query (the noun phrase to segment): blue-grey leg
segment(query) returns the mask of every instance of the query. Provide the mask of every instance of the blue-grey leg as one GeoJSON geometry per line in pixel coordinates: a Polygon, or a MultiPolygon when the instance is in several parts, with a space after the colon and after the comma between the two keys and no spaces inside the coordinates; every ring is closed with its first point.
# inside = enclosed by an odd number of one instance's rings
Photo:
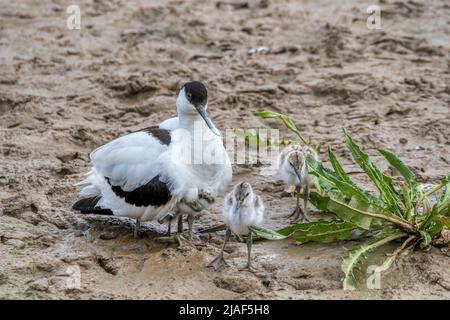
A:
{"type": "Polygon", "coordinates": [[[137,240],[139,238],[140,222],[140,220],[138,219],[136,219],[135,227],[134,232],[134,236],[137,240]]]}
{"type": "Polygon", "coordinates": [[[302,213],[301,210],[300,205],[301,187],[297,186],[295,190],[296,194],[296,206],[292,213],[288,216],[289,218],[293,217],[293,221],[297,221],[300,217],[302,213]]]}
{"type": "Polygon", "coordinates": [[[190,214],[187,217],[187,219],[189,230],[188,238],[190,242],[192,239],[193,230],[194,216],[190,214]]]}
{"type": "Polygon", "coordinates": [[[171,235],[171,228],[172,220],[170,220],[168,221],[167,236],[170,237],[171,235]]]}
{"type": "Polygon", "coordinates": [[[253,240],[252,232],[250,231],[247,237],[247,248],[248,252],[247,267],[248,269],[252,269],[251,262],[251,251],[253,240]]]}
{"type": "Polygon", "coordinates": [[[183,218],[182,213],[179,213],[178,220],[178,226],[177,231],[179,235],[180,233],[180,236],[183,232],[183,218]]]}
{"type": "Polygon", "coordinates": [[[231,230],[228,228],[227,228],[223,245],[219,254],[215,259],[208,264],[208,267],[212,267],[216,270],[217,270],[224,266],[228,266],[228,265],[224,259],[223,255],[225,247],[231,235],[231,230]]]}
{"type": "Polygon", "coordinates": [[[309,197],[309,187],[307,184],[304,188],[303,198],[304,202],[303,215],[303,219],[309,222],[310,220],[307,214],[307,205],[309,197]]]}

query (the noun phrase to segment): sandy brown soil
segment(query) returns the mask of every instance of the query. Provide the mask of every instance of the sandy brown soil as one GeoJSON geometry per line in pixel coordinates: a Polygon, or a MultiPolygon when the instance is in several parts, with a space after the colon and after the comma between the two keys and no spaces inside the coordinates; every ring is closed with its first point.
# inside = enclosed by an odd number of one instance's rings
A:
{"type": "MultiPolygon", "coordinates": [[[[81,30],[67,30],[66,25],[66,7],[74,1],[1,1],[0,9],[0,298],[239,298],[345,299],[350,298],[450,298],[450,272],[448,256],[435,249],[427,253],[417,252],[401,258],[387,274],[383,274],[381,290],[341,291],[341,257],[356,243],[351,241],[325,245],[311,244],[299,246],[287,241],[256,243],[254,251],[257,274],[237,271],[245,262],[245,244],[230,243],[227,258],[232,267],[218,272],[204,267],[218,252],[224,234],[201,235],[194,246],[178,247],[153,240],[166,229],[155,223],[145,223],[142,240],[133,240],[131,220],[103,217],[85,217],[74,214],[69,207],[78,198],[74,185],[89,167],[89,151],[117,136],[158,122],[174,114],[175,95],[180,85],[190,79],[205,81],[210,93],[210,115],[219,128],[278,126],[277,122],[265,122],[252,115],[252,111],[269,109],[290,114],[304,133],[333,147],[350,170],[354,167],[342,145],[342,126],[381,163],[375,149],[381,147],[395,151],[413,168],[422,182],[434,182],[450,170],[450,7],[447,0],[423,1],[379,1],[382,11],[382,30],[368,30],[365,23],[367,6],[374,2],[349,1],[247,1],[243,0],[209,1],[78,1],[82,11],[81,30]],[[68,287],[70,268],[80,268],[82,285],[78,288],[68,287]],[[249,54],[248,50],[262,46],[270,48],[269,54],[249,54]]],[[[258,168],[235,166],[234,181],[248,179],[265,201],[269,218],[266,225],[275,228],[289,223],[285,217],[293,208],[295,199],[284,196],[280,185],[259,174],[258,168]]],[[[210,214],[202,216],[196,227],[210,226],[219,222],[220,198],[210,214]]],[[[392,247],[372,257],[376,263],[392,247]]],[[[354,176],[369,186],[356,172],[354,176]]]]}

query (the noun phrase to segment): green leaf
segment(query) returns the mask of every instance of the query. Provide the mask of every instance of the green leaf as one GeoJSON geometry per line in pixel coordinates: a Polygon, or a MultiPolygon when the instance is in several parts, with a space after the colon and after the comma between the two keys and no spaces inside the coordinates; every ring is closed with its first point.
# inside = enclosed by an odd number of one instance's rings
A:
{"type": "Polygon", "coordinates": [[[281,234],[275,231],[258,226],[250,226],[249,228],[257,237],[268,240],[280,240],[285,239],[290,235],[287,235],[281,234]]]}
{"type": "Polygon", "coordinates": [[[381,200],[375,197],[369,193],[356,186],[355,184],[346,182],[337,174],[333,171],[327,168],[325,168],[321,162],[317,161],[309,154],[307,157],[308,172],[318,177],[321,185],[327,191],[331,190],[333,187],[341,192],[345,196],[348,198],[357,197],[362,201],[371,204],[375,205],[381,208],[385,206],[381,200]]]}
{"type": "Polygon", "coordinates": [[[278,140],[266,138],[262,138],[258,132],[255,133],[253,132],[243,130],[234,128],[232,131],[235,136],[241,137],[247,140],[250,146],[257,148],[258,147],[266,147],[272,145],[288,145],[294,143],[294,141],[292,140],[280,139],[278,140]]]}
{"type": "Polygon", "coordinates": [[[357,226],[351,223],[334,219],[330,221],[323,220],[293,225],[277,231],[281,234],[289,235],[289,238],[294,240],[300,243],[315,242],[326,244],[338,240],[345,240],[351,237],[353,231],[358,230],[357,226]]]}
{"type": "Polygon", "coordinates": [[[360,199],[353,197],[348,204],[341,199],[331,196],[328,205],[328,209],[336,214],[340,218],[348,222],[350,222],[365,230],[369,230],[373,222],[376,217],[373,215],[379,215],[383,216],[385,214],[377,208],[360,200],[360,199]]]}
{"type": "MultiPolygon", "coordinates": [[[[385,150],[379,149],[380,154],[384,156],[389,163],[396,169],[397,169],[404,178],[406,182],[409,187],[409,196],[408,200],[413,202],[417,199],[418,193],[418,187],[415,175],[409,167],[393,153],[385,150]]],[[[404,206],[407,206],[406,202],[404,206]]]]}
{"type": "Polygon", "coordinates": [[[446,182],[445,189],[442,194],[439,200],[439,213],[446,216],[450,216],[450,182],[446,182]]]}
{"type": "Polygon", "coordinates": [[[344,273],[343,290],[352,290],[356,289],[355,279],[354,275],[354,271],[362,262],[366,257],[368,253],[387,243],[396,239],[401,238],[407,235],[407,234],[401,231],[392,229],[385,229],[376,236],[370,240],[363,243],[357,248],[350,251],[347,257],[344,258],[342,264],[342,269],[344,273]]]}
{"type": "Polygon", "coordinates": [[[444,216],[450,217],[450,202],[449,202],[450,200],[448,200],[447,203],[443,204],[443,206],[439,208],[439,213],[444,216]]]}
{"type": "Polygon", "coordinates": [[[421,230],[420,233],[422,241],[420,244],[420,248],[424,249],[425,248],[429,247],[431,243],[432,239],[429,233],[425,231],[421,230]]]}
{"type": "Polygon", "coordinates": [[[332,151],[331,148],[328,148],[328,156],[332,166],[335,172],[341,179],[349,184],[356,186],[356,185],[348,176],[338,161],[335,155],[332,151]]]}
{"type": "Polygon", "coordinates": [[[435,204],[429,212],[427,212],[423,221],[420,226],[420,229],[423,230],[427,230],[428,227],[429,229],[430,224],[432,224],[436,219],[438,215],[438,204],[435,204]]]}
{"type": "Polygon", "coordinates": [[[380,149],[378,151],[382,154],[391,165],[400,172],[400,173],[405,179],[409,186],[413,189],[417,188],[417,184],[415,179],[415,175],[408,166],[393,153],[389,151],[380,149]]]}
{"type": "Polygon", "coordinates": [[[410,189],[406,183],[405,185],[403,185],[401,189],[402,191],[403,200],[405,205],[405,215],[404,215],[406,220],[411,221],[413,212],[414,212],[414,205],[411,198],[411,194],[410,189]]]}
{"type": "Polygon", "coordinates": [[[439,216],[439,218],[438,218],[440,222],[441,222],[443,226],[445,226],[450,229],[450,218],[445,216],[439,216]]]}
{"type": "Polygon", "coordinates": [[[401,202],[395,189],[392,183],[392,179],[381,172],[370,159],[368,155],[360,149],[361,148],[357,145],[346,131],[344,131],[345,135],[346,143],[355,161],[366,173],[375,185],[379,191],[380,195],[383,200],[394,213],[399,216],[402,216],[400,205],[401,202]]]}
{"type": "Polygon", "coordinates": [[[428,215],[425,221],[424,221],[421,229],[433,236],[439,235],[444,227],[450,228],[450,218],[442,214],[442,211],[438,211],[437,205],[435,204],[429,216],[428,215]]]}
{"type": "Polygon", "coordinates": [[[309,200],[318,210],[323,211],[328,211],[328,205],[330,198],[329,196],[323,196],[316,192],[310,192],[309,199],[309,200]]]}
{"type": "Polygon", "coordinates": [[[297,135],[303,143],[309,145],[307,141],[302,137],[300,132],[298,128],[296,126],[293,121],[289,116],[279,113],[271,111],[263,111],[261,112],[255,112],[255,116],[256,115],[264,119],[271,118],[275,118],[281,120],[286,127],[297,135]]]}

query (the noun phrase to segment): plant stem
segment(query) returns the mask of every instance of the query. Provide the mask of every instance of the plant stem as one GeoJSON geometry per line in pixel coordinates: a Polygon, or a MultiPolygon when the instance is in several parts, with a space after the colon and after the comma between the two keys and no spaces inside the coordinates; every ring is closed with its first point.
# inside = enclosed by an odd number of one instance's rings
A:
{"type": "Polygon", "coordinates": [[[305,145],[309,145],[305,139],[303,138],[298,130],[295,130],[294,132],[300,139],[305,145]]]}
{"type": "Polygon", "coordinates": [[[426,197],[427,197],[440,189],[447,184],[442,183],[439,183],[439,184],[435,186],[431,189],[426,192],[424,192],[423,196],[426,197]]]}
{"type": "Polygon", "coordinates": [[[394,254],[398,254],[405,249],[408,244],[413,240],[417,238],[418,237],[414,235],[410,235],[406,241],[405,239],[405,241],[400,248],[395,251],[399,250],[397,251],[399,252],[394,252],[394,254]]]}
{"type": "MultiPolygon", "coordinates": [[[[350,208],[353,210],[358,211],[362,214],[375,218],[386,220],[401,227],[406,231],[410,233],[416,233],[416,232],[413,227],[410,223],[402,219],[400,219],[396,217],[390,216],[383,214],[379,214],[366,211],[362,211],[354,208],[350,208]]],[[[338,203],[341,205],[346,207],[350,207],[348,205],[343,203],[338,203]]]]}
{"type": "Polygon", "coordinates": [[[418,237],[414,235],[410,235],[403,243],[403,244],[392,253],[379,268],[378,270],[379,272],[383,272],[387,270],[392,264],[396,258],[406,247],[411,241],[417,238],[418,237]]]}
{"type": "MultiPolygon", "coordinates": [[[[417,214],[420,206],[425,199],[426,198],[446,185],[446,183],[439,183],[431,189],[426,192],[422,193],[422,194],[418,200],[415,205],[415,213],[417,214]]],[[[425,206],[424,209],[425,211],[425,206]]]]}

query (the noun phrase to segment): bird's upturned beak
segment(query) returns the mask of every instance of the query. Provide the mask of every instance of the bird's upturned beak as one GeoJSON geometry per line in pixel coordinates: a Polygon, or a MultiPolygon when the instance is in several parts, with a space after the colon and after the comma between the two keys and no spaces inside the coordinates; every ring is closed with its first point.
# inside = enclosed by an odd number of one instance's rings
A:
{"type": "Polygon", "coordinates": [[[301,176],[297,170],[295,170],[295,172],[300,182],[302,181],[301,176]]]}
{"type": "Polygon", "coordinates": [[[297,169],[296,170],[295,166],[290,163],[290,164],[294,170],[295,173],[299,180],[300,183],[302,181],[301,176],[297,169]]]}
{"type": "Polygon", "coordinates": [[[215,135],[220,136],[220,135],[215,129],[209,118],[205,109],[204,106],[200,105],[195,106],[195,107],[200,116],[202,117],[208,127],[215,135]]]}

